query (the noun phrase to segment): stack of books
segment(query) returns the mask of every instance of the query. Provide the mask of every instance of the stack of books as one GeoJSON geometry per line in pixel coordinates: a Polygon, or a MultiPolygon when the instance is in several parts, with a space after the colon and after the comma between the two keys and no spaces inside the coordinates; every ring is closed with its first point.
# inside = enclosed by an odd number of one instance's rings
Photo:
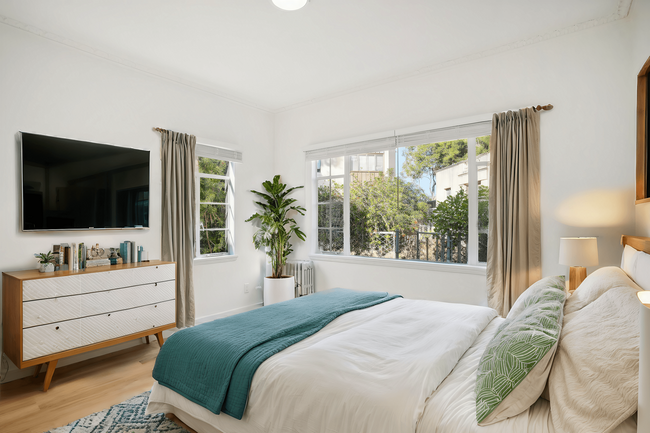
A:
{"type": "Polygon", "coordinates": [[[138,245],[133,241],[125,241],[120,244],[120,255],[123,259],[123,263],[136,263],[142,261],[142,255],[143,247],[138,245]]]}

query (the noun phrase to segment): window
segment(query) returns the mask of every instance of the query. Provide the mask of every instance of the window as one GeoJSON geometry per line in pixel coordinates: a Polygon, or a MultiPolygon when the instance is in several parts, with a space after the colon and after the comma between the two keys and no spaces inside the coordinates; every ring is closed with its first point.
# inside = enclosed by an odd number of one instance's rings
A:
{"type": "Polygon", "coordinates": [[[344,157],[325,159],[317,162],[317,195],[317,205],[318,248],[319,252],[323,252],[342,253],[344,245],[344,157]]]}
{"type": "MultiPolygon", "coordinates": [[[[489,187],[489,135],[476,135],[470,138],[397,146],[388,150],[319,159],[314,162],[314,187],[319,191],[313,205],[317,206],[318,253],[433,262],[460,263],[477,265],[487,260],[488,222],[487,202],[489,187]]],[[[404,143],[401,137],[396,137],[395,142],[404,143]]]]}
{"type": "Polygon", "coordinates": [[[218,255],[233,254],[233,236],[234,208],[233,204],[234,168],[232,162],[200,156],[196,159],[198,165],[196,186],[197,190],[197,246],[196,257],[218,255]]]}

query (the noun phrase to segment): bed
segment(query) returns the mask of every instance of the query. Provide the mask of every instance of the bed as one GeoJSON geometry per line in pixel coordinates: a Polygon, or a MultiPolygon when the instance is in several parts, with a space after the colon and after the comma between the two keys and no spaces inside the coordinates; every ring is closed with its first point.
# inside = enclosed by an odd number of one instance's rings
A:
{"type": "MultiPolygon", "coordinates": [[[[218,415],[165,386],[154,383],[146,413],[171,413],[198,433],[241,433],[282,432],[308,433],[329,432],[416,433],[483,432],[552,433],[566,430],[566,425],[556,430],[551,414],[563,411],[573,409],[571,400],[561,400],[562,386],[546,386],[546,395],[517,415],[491,425],[478,426],[475,387],[481,358],[506,320],[489,308],[431,301],[419,301],[397,298],[368,308],[352,311],[338,317],[316,333],[270,357],[258,367],[251,382],[246,408],[240,420],[223,413],[218,415]]],[[[554,364],[571,364],[573,355],[569,342],[577,323],[589,313],[590,304],[607,304],[605,293],[627,299],[641,289],[625,271],[620,268],[604,268],[592,274],[565,305],[564,322],[573,322],[565,338],[565,351],[560,340],[554,364]]],[[[637,432],[636,399],[632,409],[629,402],[613,417],[599,421],[603,431],[619,433],[637,432]]],[[[638,366],[638,325],[621,343],[630,346],[628,365],[634,362],[634,349],[638,366]]],[[[623,237],[624,244],[642,250],[649,238],[623,237]]],[[[556,382],[567,381],[559,372],[556,382]]],[[[618,392],[629,395],[629,389],[622,388],[618,392]]]]}

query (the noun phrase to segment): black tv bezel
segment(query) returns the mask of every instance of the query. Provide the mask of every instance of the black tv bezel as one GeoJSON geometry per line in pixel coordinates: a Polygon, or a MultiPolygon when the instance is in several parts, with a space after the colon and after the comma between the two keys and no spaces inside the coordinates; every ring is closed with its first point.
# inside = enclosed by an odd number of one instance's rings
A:
{"type": "MultiPolygon", "coordinates": [[[[130,146],[122,146],[109,143],[98,142],[66,137],[38,133],[25,131],[20,131],[16,134],[16,138],[20,154],[20,170],[19,174],[20,178],[19,192],[20,204],[20,222],[19,220],[20,231],[26,233],[45,232],[58,231],[56,232],[73,231],[105,231],[142,230],[147,230],[151,227],[126,227],[104,228],[97,228],[93,227],[83,228],[44,229],[26,229],[24,226],[24,169],[23,146],[23,134],[28,134],[75,141],[81,143],[87,143],[106,146],[110,146],[143,151],[149,153],[149,177],[148,181],[149,189],[149,196],[151,199],[151,151],[148,149],[138,148],[130,146]]],[[[149,200],[148,207],[149,216],[151,214],[151,200],[149,200]]]]}

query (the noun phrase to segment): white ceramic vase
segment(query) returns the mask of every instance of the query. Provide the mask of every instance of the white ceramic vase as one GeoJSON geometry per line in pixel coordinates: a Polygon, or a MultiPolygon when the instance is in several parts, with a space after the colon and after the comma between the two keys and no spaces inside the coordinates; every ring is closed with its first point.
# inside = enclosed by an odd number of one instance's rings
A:
{"type": "Polygon", "coordinates": [[[55,268],[53,263],[41,263],[39,267],[39,271],[42,273],[53,272],[55,268]]]}
{"type": "Polygon", "coordinates": [[[295,297],[295,281],[294,276],[284,276],[280,278],[265,277],[264,284],[264,306],[292,299],[295,297]]]}

